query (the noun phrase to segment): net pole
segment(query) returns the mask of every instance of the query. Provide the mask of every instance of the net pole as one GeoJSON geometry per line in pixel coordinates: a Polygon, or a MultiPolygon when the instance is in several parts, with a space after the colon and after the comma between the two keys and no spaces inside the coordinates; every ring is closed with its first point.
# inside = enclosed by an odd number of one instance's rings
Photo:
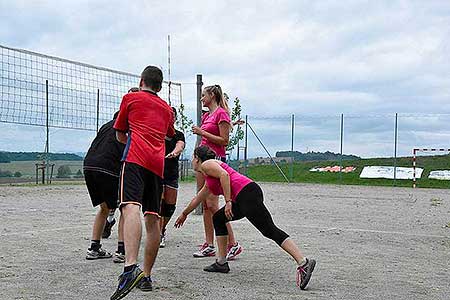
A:
{"type": "Polygon", "coordinates": [[[290,172],[290,178],[291,182],[293,180],[293,176],[294,158],[294,136],[295,118],[294,114],[292,114],[291,119],[291,155],[290,172]]]}
{"type": "Polygon", "coordinates": [[[48,80],[46,80],[46,125],[46,167],[45,165],[47,179],[47,183],[49,183],[49,138],[49,89],[48,80]]]}
{"type": "MultiPolygon", "coordinates": [[[[203,81],[202,83],[202,74],[197,74],[197,83],[196,81],[197,89],[197,126],[201,126],[202,109],[202,105],[200,101],[201,97],[203,81]]],[[[195,209],[194,214],[197,215],[201,215],[203,212],[203,205],[201,204],[195,209]]],[[[200,135],[197,135],[196,144],[196,148],[200,143],[201,138],[200,135]]],[[[197,193],[202,187],[197,186],[197,193]]]]}
{"type": "Polygon", "coordinates": [[[393,185],[396,186],[396,178],[397,160],[397,154],[398,136],[398,113],[396,113],[395,116],[395,122],[394,141],[394,180],[393,185]]]}
{"type": "Polygon", "coordinates": [[[413,188],[416,188],[416,150],[419,150],[417,149],[413,149],[413,188]]]}
{"type": "Polygon", "coordinates": [[[96,131],[98,134],[99,126],[99,117],[100,103],[99,105],[100,99],[100,89],[97,89],[97,103],[96,120],[96,131]]]}
{"type": "Polygon", "coordinates": [[[344,115],[342,112],[340,122],[340,164],[339,168],[340,182],[342,185],[342,166],[343,150],[343,146],[344,122],[344,115]]]}

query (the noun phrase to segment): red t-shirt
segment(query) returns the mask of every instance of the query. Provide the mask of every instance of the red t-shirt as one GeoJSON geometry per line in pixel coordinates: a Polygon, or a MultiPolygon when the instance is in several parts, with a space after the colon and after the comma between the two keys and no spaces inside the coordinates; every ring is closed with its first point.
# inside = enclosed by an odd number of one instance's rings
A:
{"type": "Polygon", "coordinates": [[[120,107],[120,111],[114,125],[114,129],[124,132],[128,132],[128,141],[121,161],[135,163],[149,170],[162,178],[164,169],[165,147],[165,136],[173,136],[175,133],[173,124],[174,120],[173,112],[170,106],[153,92],[146,91],[124,94],[120,107]]]}
{"type": "MultiPolygon", "coordinates": [[[[216,136],[220,136],[220,132],[219,125],[220,123],[225,122],[231,124],[230,116],[224,108],[218,107],[211,115],[209,112],[205,113],[202,117],[202,121],[201,128],[202,129],[216,136]]],[[[210,141],[206,137],[202,137],[200,145],[206,145],[214,151],[218,157],[225,157],[226,155],[225,150],[226,146],[216,144],[210,141]]]]}

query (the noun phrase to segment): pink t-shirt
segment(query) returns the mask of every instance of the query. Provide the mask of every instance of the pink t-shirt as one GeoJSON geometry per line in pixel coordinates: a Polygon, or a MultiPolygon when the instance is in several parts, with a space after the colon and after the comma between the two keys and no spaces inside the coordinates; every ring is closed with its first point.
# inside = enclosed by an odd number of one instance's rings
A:
{"type": "MultiPolygon", "coordinates": [[[[216,136],[220,136],[219,124],[222,122],[226,122],[231,124],[231,120],[229,115],[225,109],[218,107],[211,115],[209,112],[205,113],[202,117],[201,129],[202,129],[216,136]]],[[[204,137],[203,136],[199,145],[205,145],[211,148],[215,152],[218,157],[226,157],[225,150],[225,146],[215,144],[204,137]]]]}
{"type": "MultiPolygon", "coordinates": [[[[229,174],[230,178],[231,200],[234,202],[237,196],[242,189],[247,185],[253,181],[245,176],[239,173],[223,162],[220,162],[220,166],[229,174]]],[[[205,176],[206,185],[211,193],[215,195],[223,195],[223,190],[219,178],[212,177],[208,176],[205,176]]]]}

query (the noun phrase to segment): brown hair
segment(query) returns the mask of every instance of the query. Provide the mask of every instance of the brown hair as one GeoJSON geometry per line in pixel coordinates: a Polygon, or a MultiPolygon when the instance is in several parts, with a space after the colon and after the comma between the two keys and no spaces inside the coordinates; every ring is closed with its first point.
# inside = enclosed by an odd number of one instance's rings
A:
{"type": "Polygon", "coordinates": [[[224,109],[229,113],[230,113],[229,107],[227,102],[225,98],[224,97],[221,87],[218,85],[211,85],[213,86],[208,86],[204,88],[205,92],[207,92],[212,95],[217,104],[224,109]]]}
{"type": "Polygon", "coordinates": [[[214,151],[212,149],[205,145],[204,145],[197,147],[194,151],[194,155],[198,158],[203,162],[210,159],[215,159],[216,155],[214,151]]]}

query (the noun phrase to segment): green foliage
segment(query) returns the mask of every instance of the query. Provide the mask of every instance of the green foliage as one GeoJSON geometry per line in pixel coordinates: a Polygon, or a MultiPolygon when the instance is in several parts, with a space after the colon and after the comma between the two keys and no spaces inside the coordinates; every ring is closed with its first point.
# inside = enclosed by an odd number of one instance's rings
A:
{"type": "MultiPolygon", "coordinates": [[[[391,179],[361,179],[359,176],[364,166],[394,166],[394,158],[376,158],[372,159],[367,159],[345,160],[342,167],[353,166],[357,168],[355,172],[338,174],[340,173],[318,172],[310,172],[310,168],[321,166],[321,167],[339,165],[339,160],[307,162],[295,162],[293,165],[293,178],[290,182],[302,182],[307,183],[330,184],[363,185],[370,186],[393,186],[395,181],[391,179]]],[[[430,188],[450,188],[450,182],[445,180],[428,179],[429,171],[438,170],[450,170],[450,155],[442,155],[440,156],[425,156],[417,158],[417,167],[423,168],[422,178],[417,180],[417,187],[430,188]]],[[[255,181],[278,182],[284,182],[284,179],[275,166],[271,165],[249,166],[247,175],[255,181]]],[[[397,158],[397,167],[412,167],[412,157],[397,158]]],[[[402,180],[396,179],[395,186],[408,187],[412,187],[412,180],[402,180]]],[[[289,177],[290,162],[285,164],[280,164],[281,169],[289,177]]]]}
{"type": "MultiPolygon", "coordinates": [[[[33,161],[42,160],[46,159],[46,154],[38,152],[0,152],[0,162],[21,161],[33,161]]],[[[49,160],[74,161],[81,161],[84,159],[76,154],[68,153],[49,153],[49,160]]]]}
{"type": "Polygon", "coordinates": [[[83,178],[83,174],[81,170],[79,168],[78,170],[74,176],[74,178],[83,178]]]}
{"type": "MultiPolygon", "coordinates": [[[[239,141],[243,139],[244,137],[244,132],[240,125],[239,124],[235,127],[233,126],[230,139],[228,144],[226,148],[227,151],[231,151],[238,145],[239,141]]],[[[231,118],[232,122],[236,122],[240,120],[241,120],[241,113],[242,109],[240,104],[240,100],[237,96],[234,101],[234,103],[233,107],[231,111],[231,118]]],[[[226,98],[228,99],[228,97],[225,93],[226,98]]]]}
{"type": "MultiPolygon", "coordinates": [[[[315,151],[304,153],[297,151],[277,151],[275,156],[278,157],[294,157],[295,162],[296,161],[324,161],[339,160],[340,158],[340,154],[327,151],[322,153],[320,152],[313,152],[315,151]]],[[[345,154],[341,156],[343,160],[352,160],[359,159],[360,157],[353,155],[345,155],[345,154]]]]}
{"type": "Polygon", "coordinates": [[[57,178],[70,178],[70,175],[73,173],[68,165],[62,165],[58,168],[57,173],[57,178]]]}
{"type": "Polygon", "coordinates": [[[18,171],[17,171],[14,173],[14,177],[19,178],[17,177],[22,177],[22,173],[18,171]]]}
{"type": "Polygon", "coordinates": [[[186,137],[188,131],[189,133],[193,123],[193,121],[186,116],[185,113],[185,109],[184,104],[181,104],[179,108],[178,107],[177,119],[175,123],[176,127],[185,134],[186,137]]]}

